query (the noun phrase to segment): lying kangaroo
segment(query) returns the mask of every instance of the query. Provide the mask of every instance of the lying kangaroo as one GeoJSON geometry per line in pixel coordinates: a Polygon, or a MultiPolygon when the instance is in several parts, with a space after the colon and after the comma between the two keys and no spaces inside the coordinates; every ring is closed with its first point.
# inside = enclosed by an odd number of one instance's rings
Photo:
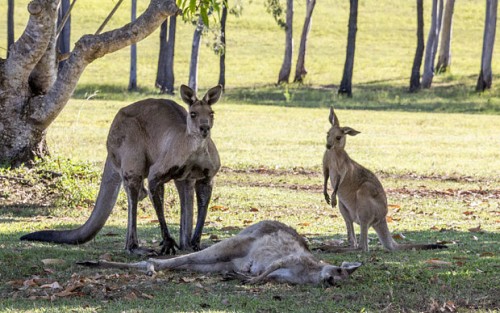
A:
{"type": "Polygon", "coordinates": [[[263,221],[246,228],[234,237],[226,239],[203,250],[189,254],[168,259],[155,259],[134,263],[126,263],[103,261],[89,261],[77,262],[81,265],[103,268],[115,268],[136,269],[144,271],[150,275],[158,270],[167,270],[182,269],[203,272],[218,272],[228,274],[254,284],[269,281],[273,281],[296,284],[319,284],[332,285],[336,282],[346,278],[362,264],[357,262],[349,263],[344,261],[340,267],[325,263],[316,259],[309,250],[306,241],[294,229],[282,223],[275,221],[263,221]]]}
{"type": "Polygon", "coordinates": [[[181,207],[180,239],[180,249],[193,248],[198,249],[212,191],[213,178],[220,168],[219,154],[210,136],[210,131],[213,125],[214,113],[211,106],[219,100],[222,90],[221,86],[212,87],[200,101],[194,91],[183,84],[180,90],[182,100],[189,105],[189,112],[174,101],[159,99],[149,99],[137,102],[121,109],[117,114],[111,125],[107,141],[108,152],[99,192],[93,212],[85,224],[76,229],[59,231],[51,230],[39,231],[22,236],[20,240],[26,240],[73,244],[80,244],[91,240],[103,227],[113,208],[122,182],[128,198],[128,224],[125,249],[131,253],[143,255],[154,253],[154,250],[139,247],[137,235],[137,203],[147,195],[143,183],[147,177],[150,196],[160,224],[163,239],[161,253],[175,253],[175,247],[179,247],[170,234],[165,219],[163,209],[164,184],[173,179],[179,194],[181,207]],[[194,191],[197,197],[198,215],[194,234],[191,238],[193,224],[193,203],[194,191]]]}
{"type": "Polygon", "coordinates": [[[393,240],[386,221],[386,216],[388,211],[386,194],[382,185],[376,175],[350,158],[344,149],[346,142],[346,135],[356,136],[359,132],[349,127],[340,127],[339,121],[332,106],[330,110],[329,120],[332,125],[327,135],[326,149],[323,159],[324,191],[324,196],[327,203],[335,207],[337,203],[336,197],[339,197],[339,209],[346,223],[348,238],[351,247],[357,250],[358,246],[353,226],[353,222],[359,223],[361,232],[360,239],[360,246],[363,251],[368,251],[368,228],[372,226],[375,230],[383,246],[389,250],[426,249],[446,248],[446,245],[428,244],[409,244],[399,245],[393,240]],[[327,185],[330,177],[333,190],[330,200],[327,185]]]}

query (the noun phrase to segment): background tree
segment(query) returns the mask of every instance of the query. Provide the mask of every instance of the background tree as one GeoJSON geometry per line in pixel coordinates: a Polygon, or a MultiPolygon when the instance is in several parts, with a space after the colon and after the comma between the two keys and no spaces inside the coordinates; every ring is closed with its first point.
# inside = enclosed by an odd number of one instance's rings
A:
{"type": "Polygon", "coordinates": [[[292,61],[293,53],[293,0],[287,0],[286,16],[285,35],[285,51],[284,58],[279,74],[278,80],[278,84],[283,83],[288,83],[291,70],[292,61]]]}
{"type": "Polygon", "coordinates": [[[222,11],[220,23],[220,43],[222,48],[220,52],[219,61],[219,77],[218,84],[222,86],[223,90],[225,90],[225,66],[226,44],[226,23],[228,12],[227,5],[228,5],[227,1],[224,1],[222,11]]]}
{"type": "Polygon", "coordinates": [[[437,50],[440,26],[440,21],[439,17],[441,13],[439,9],[441,7],[442,9],[442,0],[433,0],[432,8],[431,23],[428,36],[427,43],[425,50],[425,54],[424,67],[421,84],[421,88],[430,88],[434,75],[434,69],[435,53],[437,50]]]}
{"type": "Polygon", "coordinates": [[[176,30],[176,16],[171,16],[161,25],[160,32],[160,49],[158,61],[158,65],[156,81],[156,87],[160,89],[160,93],[174,94],[174,81],[175,83],[174,71],[175,38],[176,30]]]}
{"type": "Polygon", "coordinates": [[[308,38],[312,23],[312,17],[313,11],[317,0],[306,0],[306,14],[302,32],[297,61],[296,66],[295,73],[294,82],[302,82],[306,75],[307,75],[307,71],[305,67],[305,58],[308,38]]]}
{"type": "Polygon", "coordinates": [[[85,35],[77,41],[66,63],[61,70],[57,73],[56,42],[56,25],[59,0],[34,0],[28,5],[29,19],[24,32],[10,48],[7,59],[0,59],[0,133],[0,164],[15,166],[32,160],[37,156],[44,156],[48,151],[45,139],[47,129],[66,105],[82,73],[88,64],[105,55],[116,51],[145,38],[157,28],[167,16],[180,13],[173,0],[152,0],[142,15],[134,22],[117,29],[96,35],[85,35]]]}
{"type": "MultiPolygon", "coordinates": [[[[131,91],[136,91],[137,89],[137,47],[135,43],[131,45],[130,49],[130,72],[128,90],[131,91]]],[[[131,22],[134,22],[136,19],[137,4],[137,0],[131,0],[131,22]]]]}
{"type": "Polygon", "coordinates": [[[348,29],[348,39],[346,51],[346,58],[342,80],[339,88],[338,93],[346,95],[351,98],[352,94],[352,80],[354,60],[357,26],[358,0],[350,0],[350,11],[348,29]]]}
{"type": "Polygon", "coordinates": [[[451,51],[452,29],[454,8],[455,0],[446,0],[446,4],[444,9],[440,39],[438,59],[436,67],[436,73],[442,73],[448,71],[451,64],[451,51]]]}
{"type": "Polygon", "coordinates": [[[498,4],[498,0],[487,0],[486,4],[485,23],[483,39],[483,44],[481,62],[481,68],[476,87],[476,91],[482,92],[486,89],[490,89],[492,84],[492,61],[496,30],[497,12],[498,4]]]}
{"type": "Polygon", "coordinates": [[[410,81],[410,89],[409,87],[410,92],[416,92],[420,87],[420,69],[424,52],[424,30],[423,7],[423,0],[416,0],[417,22],[417,45],[413,64],[412,69],[410,81]]]}
{"type": "Polygon", "coordinates": [[[189,75],[188,86],[197,92],[198,82],[198,70],[199,50],[201,42],[202,33],[204,28],[204,23],[200,15],[193,36],[191,55],[190,64],[189,75]]]}
{"type": "Polygon", "coordinates": [[[7,17],[7,57],[9,52],[9,48],[14,42],[14,6],[15,8],[14,0],[8,0],[7,17]]]}
{"type": "Polygon", "coordinates": [[[62,68],[68,55],[70,51],[71,25],[71,10],[76,0],[73,0],[73,2],[70,6],[70,0],[61,0],[61,4],[58,12],[57,29],[56,37],[58,33],[57,42],[57,52],[59,56],[59,70],[62,68]]]}

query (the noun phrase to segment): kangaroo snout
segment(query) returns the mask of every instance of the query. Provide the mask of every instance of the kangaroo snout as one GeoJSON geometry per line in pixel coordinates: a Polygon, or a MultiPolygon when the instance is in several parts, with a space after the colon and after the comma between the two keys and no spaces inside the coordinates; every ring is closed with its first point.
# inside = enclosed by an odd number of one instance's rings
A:
{"type": "Polygon", "coordinates": [[[210,126],[208,125],[201,125],[200,128],[200,132],[201,134],[204,138],[207,137],[210,131],[210,126]]]}

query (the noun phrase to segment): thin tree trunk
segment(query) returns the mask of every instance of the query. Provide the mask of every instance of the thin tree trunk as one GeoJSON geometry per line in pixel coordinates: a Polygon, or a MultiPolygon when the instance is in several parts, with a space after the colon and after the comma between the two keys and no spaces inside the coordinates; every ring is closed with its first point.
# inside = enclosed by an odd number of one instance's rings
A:
{"type": "Polygon", "coordinates": [[[438,73],[443,73],[448,71],[450,67],[451,63],[451,47],[452,33],[453,17],[455,0],[446,0],[446,2],[442,24],[441,35],[440,39],[438,61],[437,60],[436,71],[438,73]]]}
{"type": "Polygon", "coordinates": [[[433,79],[434,73],[434,62],[435,56],[434,51],[436,51],[436,45],[438,44],[439,30],[439,5],[438,1],[443,1],[441,0],[433,0],[432,10],[431,25],[429,31],[425,52],[424,69],[422,77],[421,86],[423,88],[430,88],[433,79]]]}
{"type": "Polygon", "coordinates": [[[307,44],[308,36],[311,28],[312,22],[312,17],[313,11],[317,0],[306,0],[307,4],[306,5],[306,12],[305,21],[303,27],[299,49],[298,55],[295,72],[294,82],[303,82],[303,80],[307,74],[307,71],[305,67],[305,59],[307,44]]]}
{"type": "Polygon", "coordinates": [[[160,25],[160,32],[159,36],[160,38],[159,53],[157,71],[155,86],[160,89],[160,93],[166,93],[166,85],[167,55],[166,51],[167,49],[167,40],[168,18],[160,25]]]}
{"type": "Polygon", "coordinates": [[[57,50],[58,54],[62,56],[60,59],[58,66],[59,70],[62,68],[65,63],[65,56],[69,55],[70,49],[71,22],[71,15],[68,15],[66,22],[63,20],[65,16],[70,9],[70,0],[62,0],[61,3],[58,14],[58,20],[57,27],[60,28],[62,23],[65,23],[62,27],[61,31],[57,39],[57,50]]]}
{"type": "Polygon", "coordinates": [[[174,94],[174,85],[175,81],[174,70],[175,43],[176,31],[176,16],[169,17],[169,27],[166,54],[167,54],[166,59],[167,59],[166,66],[166,71],[165,92],[168,94],[174,94]]]}
{"type": "Polygon", "coordinates": [[[486,3],[485,26],[484,30],[483,43],[481,62],[481,68],[476,87],[476,91],[481,92],[487,89],[490,89],[492,84],[492,62],[494,43],[495,41],[497,16],[498,0],[487,0],[486,3]]]}
{"type": "Polygon", "coordinates": [[[420,87],[420,71],[424,50],[424,29],[423,6],[423,0],[416,0],[417,8],[417,46],[413,63],[410,81],[410,86],[409,91],[413,92],[417,91],[420,87]]]}
{"type": "MultiPolygon", "coordinates": [[[[131,45],[130,56],[130,73],[128,89],[130,91],[136,91],[137,89],[137,47],[135,43],[131,45]]],[[[131,22],[134,22],[136,19],[137,4],[137,0],[132,0],[131,3],[131,22]]]]}
{"type": "Polygon", "coordinates": [[[284,60],[281,68],[279,74],[278,80],[278,84],[284,83],[288,83],[291,71],[293,48],[293,0],[287,0],[286,24],[285,33],[285,39],[286,37],[285,46],[285,51],[284,60]]]}
{"type": "Polygon", "coordinates": [[[357,26],[358,0],[350,0],[350,11],[348,31],[348,40],[346,52],[346,59],[344,68],[343,77],[339,88],[338,93],[346,95],[351,98],[352,94],[352,80],[354,60],[357,26]]]}
{"type": "Polygon", "coordinates": [[[7,58],[9,55],[10,46],[14,43],[14,9],[15,3],[14,5],[14,0],[8,0],[7,24],[7,31],[8,35],[7,42],[7,58]]]}
{"type": "Polygon", "coordinates": [[[225,67],[226,45],[226,31],[227,9],[227,2],[225,2],[222,9],[221,21],[220,22],[221,28],[220,33],[221,31],[221,44],[223,48],[222,52],[220,55],[219,65],[220,65],[219,79],[218,84],[222,86],[223,90],[225,89],[225,67]]]}
{"type": "Polygon", "coordinates": [[[196,28],[194,32],[192,45],[191,58],[190,65],[189,80],[188,86],[196,92],[198,85],[198,69],[199,51],[201,40],[202,33],[204,25],[200,15],[196,28]]]}

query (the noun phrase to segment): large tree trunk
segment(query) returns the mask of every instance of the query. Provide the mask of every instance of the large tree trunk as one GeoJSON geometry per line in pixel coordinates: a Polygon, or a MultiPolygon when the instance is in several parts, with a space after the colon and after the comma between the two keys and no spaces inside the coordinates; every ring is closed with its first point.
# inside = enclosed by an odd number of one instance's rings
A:
{"type": "Polygon", "coordinates": [[[423,88],[430,88],[431,86],[434,75],[434,69],[435,53],[437,49],[438,40],[439,36],[440,18],[439,17],[441,14],[438,7],[442,7],[442,0],[433,0],[432,10],[431,25],[429,31],[425,52],[424,69],[422,77],[421,86],[423,88]]]}
{"type": "Polygon", "coordinates": [[[481,68],[476,87],[476,91],[482,92],[486,89],[490,89],[492,84],[492,61],[494,44],[495,40],[497,15],[498,0],[487,0],[486,3],[485,26],[484,30],[483,43],[481,62],[481,68]]]}
{"type": "Polygon", "coordinates": [[[291,71],[293,48],[293,0],[287,0],[286,23],[285,32],[286,36],[284,61],[280,70],[278,80],[278,84],[283,83],[288,83],[291,71]]]}
{"type": "Polygon", "coordinates": [[[352,94],[352,80],[354,60],[355,48],[356,35],[357,29],[357,24],[358,0],[350,0],[350,12],[348,30],[348,41],[346,51],[346,59],[344,68],[343,77],[339,89],[337,93],[346,95],[351,98],[352,94]]]}
{"type": "Polygon", "coordinates": [[[228,11],[227,10],[227,2],[225,2],[222,9],[222,12],[220,24],[221,30],[220,29],[221,35],[221,44],[223,48],[223,49],[220,55],[219,66],[220,69],[219,74],[219,79],[218,84],[222,86],[223,90],[225,89],[225,66],[226,44],[226,23],[228,11]]]}
{"type": "Polygon", "coordinates": [[[448,71],[451,64],[451,49],[452,29],[454,8],[455,0],[447,0],[445,6],[442,24],[441,35],[440,39],[438,61],[437,60],[436,71],[438,73],[443,73],[448,71]]]}
{"type": "Polygon", "coordinates": [[[417,45],[411,74],[409,91],[413,92],[417,91],[420,87],[420,71],[424,50],[424,30],[423,7],[423,0],[416,0],[417,6],[417,45]]]}
{"type": "Polygon", "coordinates": [[[199,51],[201,40],[202,33],[204,26],[201,16],[200,15],[196,28],[194,32],[192,46],[190,65],[189,77],[188,86],[196,92],[197,91],[198,83],[197,78],[198,80],[198,71],[199,51]]]}
{"type": "Polygon", "coordinates": [[[57,53],[61,56],[58,67],[59,71],[63,67],[66,57],[70,51],[70,46],[71,24],[71,16],[69,12],[70,10],[70,0],[61,0],[61,4],[59,10],[57,25],[58,28],[60,28],[62,23],[64,24],[58,38],[57,45],[57,53]],[[64,22],[64,18],[67,13],[69,14],[66,20],[64,22]]]}
{"type": "Polygon", "coordinates": [[[96,59],[125,47],[143,39],[153,32],[167,16],[180,13],[174,0],[151,0],[149,7],[136,21],[114,30],[97,35],[86,35],[79,39],[64,66],[58,73],[57,68],[55,32],[59,0],[34,0],[27,6],[30,16],[25,31],[11,47],[9,56],[6,60],[0,59],[0,130],[0,164],[15,166],[31,161],[36,156],[46,155],[45,135],[48,128],[65,106],[86,66],[96,59]]]}
{"type": "Polygon", "coordinates": [[[160,30],[160,48],[156,81],[155,86],[160,89],[160,93],[174,94],[174,83],[175,79],[174,74],[174,57],[176,25],[176,16],[173,16],[163,22],[160,30]],[[171,24],[168,24],[169,20],[171,24]]]}
{"type": "Polygon", "coordinates": [[[307,74],[307,71],[305,67],[305,59],[307,44],[308,36],[311,28],[312,22],[312,17],[313,11],[317,0],[306,0],[307,4],[306,5],[306,13],[305,20],[302,32],[301,38],[298,55],[295,72],[294,82],[303,82],[303,80],[307,74]]]}
{"type": "Polygon", "coordinates": [[[7,22],[7,56],[9,55],[9,51],[10,47],[14,42],[14,0],[8,0],[7,22]]]}
{"type": "MultiPolygon", "coordinates": [[[[131,91],[136,91],[137,89],[137,46],[135,43],[131,45],[130,49],[130,72],[128,90],[131,91]]],[[[131,22],[134,22],[136,19],[137,4],[137,0],[132,0],[131,3],[131,22]]]]}

